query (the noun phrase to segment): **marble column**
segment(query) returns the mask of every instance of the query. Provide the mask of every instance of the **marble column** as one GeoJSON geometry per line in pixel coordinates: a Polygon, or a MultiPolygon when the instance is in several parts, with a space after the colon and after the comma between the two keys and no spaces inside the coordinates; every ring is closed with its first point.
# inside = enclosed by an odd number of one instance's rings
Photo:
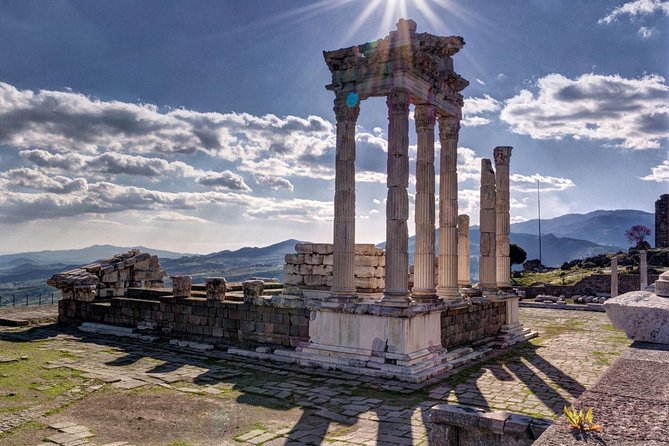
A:
{"type": "Polygon", "coordinates": [[[618,258],[614,256],[611,259],[611,282],[610,297],[614,297],[618,296],[618,258]]]}
{"type": "Polygon", "coordinates": [[[412,290],[412,298],[417,301],[432,301],[437,299],[435,284],[435,187],[434,144],[435,140],[434,131],[436,119],[436,107],[431,105],[416,105],[414,113],[417,137],[416,182],[415,222],[416,238],[416,245],[414,259],[414,286],[412,290]]]}
{"type": "Polygon", "coordinates": [[[355,127],[359,112],[359,102],[352,106],[348,103],[346,95],[337,95],[334,108],[337,122],[336,127],[336,156],[333,245],[334,250],[333,263],[333,285],[331,289],[331,296],[339,300],[351,300],[357,297],[354,282],[355,230],[355,127]]]}
{"type": "Polygon", "coordinates": [[[479,269],[479,288],[488,291],[496,290],[497,285],[496,278],[496,203],[495,180],[495,173],[490,159],[482,159],[481,166],[480,207],[480,246],[479,269]]]}
{"type": "Polygon", "coordinates": [[[387,100],[389,125],[388,130],[387,191],[386,220],[386,277],[383,301],[406,303],[410,300],[408,290],[408,228],[407,223],[409,212],[408,192],[409,168],[408,148],[409,142],[409,96],[406,90],[395,90],[388,95],[387,100]]]}
{"type": "Polygon", "coordinates": [[[504,146],[499,146],[494,149],[496,192],[496,278],[497,288],[502,289],[507,289],[511,288],[511,266],[509,252],[510,212],[509,167],[509,163],[511,155],[512,147],[504,146]]]}
{"type": "Polygon", "coordinates": [[[639,269],[640,277],[640,290],[643,291],[648,286],[647,263],[647,250],[640,250],[640,265],[639,269]]]}
{"type": "Polygon", "coordinates": [[[458,227],[457,225],[458,240],[457,244],[458,250],[458,287],[470,287],[470,259],[469,236],[469,226],[470,222],[469,215],[458,215],[458,227]]]}
{"type": "Polygon", "coordinates": [[[441,146],[440,167],[439,202],[439,252],[437,293],[440,298],[451,300],[459,298],[458,286],[457,245],[458,188],[457,179],[457,147],[460,118],[452,116],[439,116],[439,137],[441,146]]]}

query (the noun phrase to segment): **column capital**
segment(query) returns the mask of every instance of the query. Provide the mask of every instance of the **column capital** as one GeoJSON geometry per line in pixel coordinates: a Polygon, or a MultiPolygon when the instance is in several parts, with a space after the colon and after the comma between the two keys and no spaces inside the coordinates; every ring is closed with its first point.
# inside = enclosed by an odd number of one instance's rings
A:
{"type": "Polygon", "coordinates": [[[341,94],[341,95],[338,94],[334,101],[334,105],[333,109],[335,113],[337,123],[347,122],[348,123],[356,123],[359,115],[360,109],[360,102],[356,101],[355,105],[351,106],[348,100],[348,95],[341,94]]]}
{"type": "Polygon", "coordinates": [[[452,138],[457,137],[460,129],[460,118],[455,116],[445,116],[441,115],[438,119],[439,123],[439,133],[440,139],[447,138],[452,138]]]}
{"type": "Polygon", "coordinates": [[[501,165],[509,165],[511,154],[513,148],[509,146],[498,146],[494,148],[494,160],[496,166],[501,165]]]}
{"type": "Polygon", "coordinates": [[[416,129],[419,131],[424,130],[433,130],[436,122],[436,106],[428,104],[419,104],[415,106],[414,117],[416,125],[416,129]]]}
{"type": "Polygon", "coordinates": [[[408,115],[410,102],[409,101],[409,95],[408,91],[401,89],[395,89],[388,94],[386,102],[388,109],[389,115],[408,115]]]}

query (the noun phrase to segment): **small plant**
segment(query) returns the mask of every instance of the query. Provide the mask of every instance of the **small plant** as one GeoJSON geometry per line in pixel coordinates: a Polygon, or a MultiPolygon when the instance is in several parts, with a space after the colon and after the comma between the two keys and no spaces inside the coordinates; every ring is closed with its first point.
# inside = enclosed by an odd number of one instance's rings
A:
{"type": "Polygon", "coordinates": [[[564,414],[572,429],[576,429],[580,431],[596,431],[598,432],[602,430],[602,426],[593,423],[593,417],[592,408],[588,408],[585,413],[582,409],[578,410],[572,404],[571,407],[564,406],[564,414]]]}

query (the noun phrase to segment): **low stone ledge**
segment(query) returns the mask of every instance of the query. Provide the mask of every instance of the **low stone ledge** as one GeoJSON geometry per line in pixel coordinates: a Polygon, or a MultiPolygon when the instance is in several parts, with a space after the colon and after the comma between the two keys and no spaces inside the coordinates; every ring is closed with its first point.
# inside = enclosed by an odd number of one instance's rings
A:
{"type": "Polygon", "coordinates": [[[548,421],[503,411],[499,412],[486,412],[479,408],[457,405],[440,404],[433,407],[430,412],[430,419],[433,425],[430,444],[437,446],[449,446],[457,444],[467,445],[496,446],[510,445],[519,446],[529,446],[551,425],[548,421]]]}

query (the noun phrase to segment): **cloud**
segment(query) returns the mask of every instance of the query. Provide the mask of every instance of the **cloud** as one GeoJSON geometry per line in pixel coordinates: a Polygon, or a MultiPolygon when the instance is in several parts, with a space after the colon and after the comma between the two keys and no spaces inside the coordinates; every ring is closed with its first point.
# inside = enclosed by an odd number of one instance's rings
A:
{"type": "Polygon", "coordinates": [[[255,180],[257,184],[268,188],[274,190],[279,190],[281,189],[293,191],[294,187],[292,183],[288,180],[284,178],[272,176],[262,175],[256,175],[255,180]]]}
{"type": "MultiPolygon", "coordinates": [[[[244,193],[211,191],[203,192],[166,192],[105,182],[88,183],[87,188],[67,194],[61,194],[49,192],[31,193],[16,191],[7,191],[0,196],[0,222],[9,223],[19,223],[27,221],[94,214],[98,216],[128,211],[155,212],[169,212],[195,216],[206,207],[213,207],[219,210],[234,209],[234,214],[250,218],[289,220],[298,222],[327,221],[332,219],[333,203],[302,199],[282,200],[266,197],[258,197],[244,193]]],[[[163,217],[171,215],[174,219],[174,214],[163,214],[163,217]]]]}
{"type": "Polygon", "coordinates": [[[474,79],[477,80],[475,81],[481,85],[487,85],[485,84],[487,83],[482,80],[478,78],[474,79]]]}
{"type": "Polygon", "coordinates": [[[219,173],[211,172],[197,178],[199,184],[211,187],[217,190],[223,189],[239,191],[250,192],[251,188],[247,185],[242,177],[228,170],[219,173]]]}
{"type": "Polygon", "coordinates": [[[511,224],[515,223],[519,223],[524,222],[529,220],[529,219],[522,216],[511,216],[510,218],[510,222],[511,224]]]}
{"type": "Polygon", "coordinates": [[[167,211],[165,212],[161,212],[149,218],[149,221],[158,222],[164,222],[171,223],[176,222],[199,223],[207,223],[207,220],[195,216],[180,214],[182,213],[174,212],[167,211]]]}
{"type": "Polygon", "coordinates": [[[0,173],[0,184],[3,189],[17,189],[15,188],[38,190],[56,194],[67,194],[79,191],[85,191],[89,185],[85,179],[81,178],[72,179],[64,176],[50,176],[40,170],[28,168],[17,168],[0,173]]]}
{"type": "Polygon", "coordinates": [[[645,39],[647,39],[651,37],[655,32],[655,28],[651,27],[645,27],[643,26],[639,28],[638,32],[641,37],[645,39]]]}
{"type": "Polygon", "coordinates": [[[513,132],[528,135],[536,139],[561,139],[568,136],[577,139],[585,138],[595,140],[613,141],[617,147],[629,149],[642,149],[659,148],[667,135],[669,106],[667,102],[669,90],[664,78],[658,75],[646,75],[637,79],[629,79],[616,75],[586,74],[572,80],[559,74],[550,74],[538,80],[536,94],[528,90],[523,90],[517,95],[507,100],[500,114],[500,118],[509,124],[513,132]]]}
{"type": "Polygon", "coordinates": [[[664,182],[669,182],[669,160],[665,160],[660,165],[651,168],[651,174],[640,178],[647,181],[664,182]]]}
{"type": "Polygon", "coordinates": [[[576,186],[571,179],[558,177],[544,176],[537,173],[529,176],[520,174],[514,174],[510,175],[510,189],[521,192],[536,192],[538,181],[542,192],[557,191],[561,191],[576,186]]]}
{"type": "Polygon", "coordinates": [[[487,117],[477,115],[488,114],[501,110],[501,102],[486,94],[482,97],[472,97],[464,99],[463,114],[463,118],[461,122],[462,126],[477,126],[486,125],[492,121],[487,117]]]}
{"type": "Polygon", "coordinates": [[[598,21],[599,24],[609,24],[618,20],[619,17],[624,16],[629,16],[630,18],[638,16],[647,16],[656,13],[660,13],[669,16],[669,1],[657,0],[635,0],[627,2],[620,6],[615,7],[610,13],[598,21]]]}
{"type": "MultiPolygon", "coordinates": [[[[257,161],[279,159],[289,166],[305,164],[308,168],[301,170],[307,174],[319,170],[311,168],[313,164],[321,164],[328,159],[326,154],[334,150],[335,142],[334,126],[325,119],[315,116],[304,118],[293,116],[280,117],[273,115],[256,116],[246,113],[206,113],[182,109],[162,109],[156,105],[115,101],[103,101],[70,91],[20,90],[6,83],[0,83],[0,144],[6,144],[27,150],[41,149],[62,156],[49,159],[53,163],[59,162],[62,168],[73,153],[97,157],[102,152],[135,155],[173,155],[199,152],[233,162],[239,161],[249,171],[257,161]]],[[[39,159],[40,153],[30,154],[33,160],[39,159]]]]}
{"type": "Polygon", "coordinates": [[[472,149],[464,147],[458,147],[457,152],[457,163],[458,181],[462,182],[470,180],[480,181],[480,166],[482,157],[477,157],[475,153],[472,149]]]}

